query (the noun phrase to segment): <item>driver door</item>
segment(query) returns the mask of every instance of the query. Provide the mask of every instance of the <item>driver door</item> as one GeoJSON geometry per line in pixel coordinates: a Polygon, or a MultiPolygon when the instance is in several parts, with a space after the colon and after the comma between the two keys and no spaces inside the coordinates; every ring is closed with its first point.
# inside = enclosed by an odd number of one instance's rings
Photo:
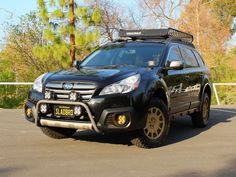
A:
{"type": "MultiPolygon", "coordinates": [[[[168,88],[168,93],[170,97],[170,103],[171,113],[177,113],[183,111],[188,110],[190,105],[190,97],[188,92],[186,92],[186,88],[188,87],[190,83],[189,84],[190,81],[188,77],[186,77],[187,73],[187,72],[184,67],[183,69],[179,70],[171,70],[171,69],[167,71],[167,75],[164,78],[168,88]]],[[[180,61],[184,62],[181,55],[179,47],[176,45],[171,47],[170,46],[166,61],[166,64],[171,61],[180,61]]]]}

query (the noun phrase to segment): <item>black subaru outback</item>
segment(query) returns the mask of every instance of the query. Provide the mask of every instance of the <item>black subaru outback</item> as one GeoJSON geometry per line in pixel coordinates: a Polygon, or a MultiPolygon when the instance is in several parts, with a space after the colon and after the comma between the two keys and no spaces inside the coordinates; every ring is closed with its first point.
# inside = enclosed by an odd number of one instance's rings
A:
{"type": "Polygon", "coordinates": [[[211,95],[211,86],[209,78],[209,71],[204,62],[192,43],[193,39],[192,35],[170,28],[166,29],[140,30],[121,30],[119,34],[121,38],[99,48],[88,56],[81,62],[76,62],[74,68],[64,71],[43,74],[35,80],[32,90],[30,91],[28,100],[25,105],[25,115],[26,119],[36,124],[47,136],[58,139],[72,136],[78,129],[93,130],[99,133],[118,131],[121,132],[127,131],[131,135],[131,142],[140,147],[148,148],[160,146],[165,142],[170,126],[170,120],[178,116],[191,115],[193,125],[196,127],[205,127],[208,122],[210,109],[211,95]]]}

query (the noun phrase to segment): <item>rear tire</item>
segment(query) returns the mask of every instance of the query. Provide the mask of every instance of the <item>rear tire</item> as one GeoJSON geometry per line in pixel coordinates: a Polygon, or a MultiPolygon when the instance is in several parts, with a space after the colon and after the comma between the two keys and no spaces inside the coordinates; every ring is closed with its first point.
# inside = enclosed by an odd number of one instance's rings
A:
{"type": "Polygon", "coordinates": [[[152,101],[151,102],[147,109],[146,118],[146,124],[144,128],[135,132],[134,136],[131,140],[131,143],[139,147],[144,148],[151,148],[158,147],[163,145],[167,137],[169,130],[170,125],[170,121],[168,115],[167,107],[163,101],[159,99],[156,99],[152,101]]]}
{"type": "Polygon", "coordinates": [[[210,99],[208,94],[206,93],[204,93],[203,98],[200,109],[200,111],[195,113],[191,115],[192,119],[192,123],[194,127],[201,128],[202,128],[206,127],[209,121],[210,109],[210,99]]]}
{"type": "Polygon", "coordinates": [[[73,136],[73,134],[77,131],[74,129],[61,128],[55,127],[40,127],[43,133],[47,136],[51,138],[58,139],[69,138],[73,136]]]}

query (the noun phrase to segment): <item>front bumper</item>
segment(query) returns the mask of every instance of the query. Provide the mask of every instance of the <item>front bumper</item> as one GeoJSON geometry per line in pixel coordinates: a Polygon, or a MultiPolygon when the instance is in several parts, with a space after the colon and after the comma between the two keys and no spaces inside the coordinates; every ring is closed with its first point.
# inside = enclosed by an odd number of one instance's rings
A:
{"type": "Polygon", "coordinates": [[[49,126],[67,128],[82,129],[89,129],[93,128],[96,132],[100,132],[96,125],[95,120],[94,122],[94,117],[91,113],[90,109],[89,108],[85,103],[79,102],[58,101],[49,100],[40,100],[36,105],[35,113],[34,111],[33,114],[35,118],[35,122],[37,126],[49,126]],[[67,105],[78,105],[83,107],[86,111],[87,112],[90,123],[72,122],[59,121],[55,120],[50,120],[44,119],[44,118],[39,116],[39,106],[44,103],[48,104],[67,105]]]}
{"type": "Polygon", "coordinates": [[[86,104],[82,102],[59,101],[47,100],[40,100],[35,104],[29,101],[26,102],[25,107],[25,111],[28,109],[32,109],[32,113],[30,117],[26,112],[26,119],[30,121],[35,123],[38,126],[60,127],[63,128],[82,129],[87,130],[93,130],[99,133],[101,132],[110,131],[131,130],[138,129],[141,125],[139,120],[139,115],[136,114],[134,108],[130,106],[128,107],[109,108],[101,110],[101,112],[102,112],[98,118],[96,118],[92,112],[91,108],[86,104]],[[63,120],[49,119],[46,117],[41,116],[39,109],[40,104],[44,104],[43,103],[49,104],[64,105],[74,105],[74,106],[78,105],[83,107],[86,111],[88,115],[89,121],[85,122],[84,121],[70,120],[63,120]],[[122,113],[126,115],[128,122],[125,126],[117,126],[112,123],[112,116],[119,113],[122,113]]]}

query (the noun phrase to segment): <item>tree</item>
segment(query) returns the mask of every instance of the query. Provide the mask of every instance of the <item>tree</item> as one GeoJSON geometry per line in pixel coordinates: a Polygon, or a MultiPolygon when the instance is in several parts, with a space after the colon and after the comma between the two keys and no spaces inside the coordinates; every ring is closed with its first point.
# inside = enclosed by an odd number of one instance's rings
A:
{"type": "Polygon", "coordinates": [[[211,2],[212,6],[218,17],[221,22],[225,25],[230,26],[228,27],[232,26],[232,30],[236,31],[235,25],[236,27],[236,22],[234,22],[234,18],[236,17],[236,1],[234,0],[215,0],[211,2]]]}
{"type": "Polygon", "coordinates": [[[124,9],[113,2],[109,0],[100,0],[99,2],[99,6],[101,14],[101,20],[100,27],[101,35],[104,40],[104,42],[111,41],[114,39],[114,34],[124,27],[124,23],[125,23],[122,15],[121,15],[124,10],[124,9]]]}
{"type": "Polygon", "coordinates": [[[5,68],[6,70],[8,69],[14,73],[15,77],[15,81],[32,81],[36,77],[42,73],[47,72],[50,70],[54,70],[61,65],[60,63],[52,58],[48,61],[42,60],[36,56],[34,54],[33,50],[35,45],[42,45],[43,42],[42,37],[43,33],[42,29],[43,25],[39,18],[37,17],[36,13],[30,13],[20,17],[19,23],[15,25],[9,24],[6,25],[5,28],[6,33],[4,45],[1,52],[0,59],[2,61],[6,61],[11,64],[9,64],[10,68],[5,68]]]}
{"type": "Polygon", "coordinates": [[[96,3],[92,3],[88,1],[80,2],[76,0],[50,0],[48,3],[44,0],[39,0],[37,1],[40,13],[40,16],[44,24],[43,38],[47,41],[43,45],[35,47],[35,54],[42,58],[44,57],[49,58],[49,54],[61,61],[63,66],[67,66],[69,58],[71,60],[70,65],[75,61],[76,55],[79,56],[86,51],[90,50],[96,46],[99,38],[99,32],[97,26],[100,22],[100,13],[96,3]]]}
{"type": "Polygon", "coordinates": [[[229,26],[225,25],[222,24],[216,14],[210,2],[207,2],[203,0],[191,0],[184,8],[179,19],[178,20],[177,24],[179,28],[179,29],[192,33],[194,37],[194,42],[197,48],[202,52],[224,52],[226,49],[226,42],[230,39],[231,35],[230,33],[229,26]]]}
{"type": "MultiPolygon", "coordinates": [[[[39,41],[40,37],[40,25],[35,14],[31,13],[21,18],[18,25],[9,25],[5,26],[7,33],[4,44],[5,43],[0,52],[0,82],[29,81],[33,81],[33,79],[46,70],[42,71],[43,67],[38,67],[44,65],[32,55],[32,46],[39,41]]],[[[13,86],[5,85],[0,87],[0,108],[16,108],[23,105],[26,97],[29,90],[29,86],[13,86]]]]}
{"type": "MultiPolygon", "coordinates": [[[[185,1],[183,0],[142,0],[140,4],[141,8],[142,7],[146,13],[146,15],[144,16],[148,17],[149,21],[151,21],[155,23],[152,25],[159,26],[160,28],[172,26],[170,27],[175,27],[175,22],[178,16],[181,9],[185,3],[185,1]]],[[[150,22],[149,25],[150,27],[150,22]]]]}
{"type": "Polygon", "coordinates": [[[99,26],[99,27],[101,34],[102,42],[113,41],[115,36],[117,35],[120,29],[129,28],[134,28],[135,25],[134,22],[125,8],[125,7],[111,0],[99,0],[99,7],[101,15],[101,22],[99,26]]]}
{"type": "MultiPolygon", "coordinates": [[[[4,86],[0,86],[0,108],[13,108],[22,107],[22,105],[25,101],[25,99],[27,96],[27,92],[29,91],[29,87],[19,87],[15,86],[3,85],[4,86]]],[[[12,64],[10,61],[4,60],[3,61],[0,57],[0,82],[6,82],[15,81],[15,73],[11,70],[12,66],[12,64]]]]}
{"type": "MultiPolygon", "coordinates": [[[[224,80],[230,80],[230,74],[233,70],[231,65],[232,59],[227,53],[227,43],[233,34],[230,31],[230,22],[224,22],[218,12],[218,10],[215,5],[215,1],[195,0],[191,0],[184,8],[179,19],[177,21],[177,25],[181,30],[189,32],[194,36],[194,43],[196,47],[201,53],[205,59],[207,65],[211,68],[213,79],[218,82],[224,80]]],[[[224,1],[221,2],[224,3],[224,1]]]]}

